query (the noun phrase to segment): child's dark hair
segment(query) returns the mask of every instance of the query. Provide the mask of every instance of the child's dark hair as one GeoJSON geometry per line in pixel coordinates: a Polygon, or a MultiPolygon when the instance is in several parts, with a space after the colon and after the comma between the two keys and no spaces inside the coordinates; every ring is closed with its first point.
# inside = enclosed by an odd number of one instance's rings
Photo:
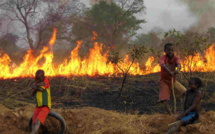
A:
{"type": "Polygon", "coordinates": [[[190,80],[194,80],[196,85],[197,84],[198,84],[198,88],[200,88],[202,86],[202,82],[200,78],[196,77],[191,77],[190,80]]]}
{"type": "Polygon", "coordinates": [[[36,73],[35,77],[39,75],[39,74],[43,74],[43,77],[45,75],[44,71],[40,69],[36,71],[36,73]]]}
{"type": "Polygon", "coordinates": [[[167,48],[168,47],[173,46],[173,44],[171,43],[166,43],[164,47],[164,52],[167,48]]]}

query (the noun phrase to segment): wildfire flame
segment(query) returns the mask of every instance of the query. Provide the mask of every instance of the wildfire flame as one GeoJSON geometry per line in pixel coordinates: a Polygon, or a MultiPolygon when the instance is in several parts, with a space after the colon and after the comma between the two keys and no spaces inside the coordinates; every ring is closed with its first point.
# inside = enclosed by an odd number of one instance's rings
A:
{"type": "MultiPolygon", "coordinates": [[[[51,39],[49,42],[49,47],[44,47],[40,52],[39,56],[33,57],[32,50],[28,50],[26,54],[23,59],[23,62],[19,65],[15,65],[7,54],[0,52],[0,68],[1,70],[0,75],[0,79],[6,79],[19,77],[20,78],[29,77],[33,77],[35,73],[38,69],[43,69],[47,76],[64,76],[68,77],[72,75],[76,76],[80,76],[89,75],[87,76],[103,75],[110,76],[117,73],[122,73],[120,69],[115,65],[110,62],[107,62],[107,58],[108,54],[106,53],[102,54],[102,45],[95,41],[97,37],[97,33],[93,32],[93,36],[91,40],[94,42],[94,47],[89,51],[89,55],[82,60],[78,54],[82,41],[77,41],[77,45],[71,52],[69,59],[65,59],[63,63],[56,65],[53,64],[53,57],[54,57],[52,48],[55,43],[56,39],[57,30],[55,28],[51,39]],[[39,64],[39,62],[42,58],[45,59],[42,65],[39,64]]],[[[205,56],[206,62],[204,61],[198,53],[193,57],[188,57],[188,59],[182,62],[182,69],[185,72],[191,69],[194,71],[204,72],[211,71],[215,71],[215,55],[214,44],[207,49],[205,56]],[[188,66],[183,66],[187,64],[188,63],[192,63],[188,66]],[[193,63],[189,62],[192,59],[194,61],[193,63]]],[[[131,75],[144,75],[152,73],[159,72],[160,71],[160,67],[157,62],[154,66],[152,63],[154,62],[154,57],[149,57],[145,64],[145,68],[142,70],[139,63],[133,63],[128,73],[131,75]]],[[[119,67],[125,69],[129,67],[131,63],[128,55],[126,55],[123,62],[119,63],[119,67]]]]}

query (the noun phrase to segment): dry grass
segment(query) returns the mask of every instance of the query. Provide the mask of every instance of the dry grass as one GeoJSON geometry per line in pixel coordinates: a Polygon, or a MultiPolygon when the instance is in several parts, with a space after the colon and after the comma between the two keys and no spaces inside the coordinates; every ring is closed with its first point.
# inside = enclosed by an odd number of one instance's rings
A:
{"type": "MultiPolygon", "coordinates": [[[[28,78],[29,79],[25,79],[19,80],[20,79],[3,80],[0,81],[0,99],[1,103],[5,105],[10,108],[15,108],[19,106],[24,106],[29,104],[25,101],[25,98],[29,98],[31,91],[30,93],[31,87],[32,82],[33,84],[33,80],[28,78]]],[[[33,102],[33,100],[29,100],[28,102],[33,102]]]]}
{"type": "MultiPolygon", "coordinates": [[[[155,113],[151,115],[143,114],[143,115],[119,113],[115,111],[109,111],[97,108],[89,107],[70,109],[64,109],[64,106],[61,106],[61,109],[52,109],[62,115],[66,119],[67,127],[66,134],[150,134],[165,134],[169,128],[167,124],[174,122],[177,116],[170,116],[163,114],[155,113]]],[[[30,103],[34,103],[34,99],[30,95],[30,87],[33,82],[33,79],[20,79],[4,80],[0,81],[0,102],[5,105],[0,105],[0,133],[10,133],[23,134],[29,132],[27,123],[34,110],[35,105],[30,103]]],[[[81,102],[80,98],[85,92],[87,90],[101,89],[101,91],[109,91],[118,90],[116,82],[116,87],[112,88],[113,81],[119,81],[123,78],[108,78],[100,77],[96,78],[80,77],[71,77],[69,78],[59,77],[57,78],[50,78],[50,82],[53,94],[59,94],[59,96],[55,95],[53,103],[59,103],[67,101],[74,101],[81,102]]],[[[189,125],[186,127],[182,127],[180,133],[193,133],[208,134],[212,133],[215,128],[215,111],[210,111],[206,112],[202,111],[199,122],[194,125],[189,125]]],[[[128,76],[127,84],[124,89],[131,88],[138,81],[144,81],[142,82],[150,81],[159,82],[159,74],[151,74],[144,76],[128,76]]],[[[54,133],[59,126],[59,123],[53,123],[53,119],[48,118],[45,124],[45,129],[49,128],[50,133],[54,133]]],[[[195,73],[205,79],[211,79],[207,83],[212,83],[215,76],[210,73],[195,73]]],[[[214,92],[208,100],[205,100],[209,103],[214,103],[214,92]]],[[[184,81],[179,76],[179,81],[184,81]]],[[[146,92],[148,91],[146,87],[143,87],[146,92]]],[[[134,90],[143,90],[143,88],[134,90]]]]}
{"type": "MultiPolygon", "coordinates": [[[[149,115],[135,115],[120,113],[118,113],[114,111],[108,111],[96,108],[88,107],[84,107],[86,108],[79,109],[75,109],[70,111],[77,121],[76,127],[76,131],[73,133],[82,134],[89,134],[87,133],[96,134],[114,134],[112,133],[119,134],[133,134],[152,133],[156,133],[159,131],[163,131],[163,129],[158,130],[157,127],[162,126],[159,122],[163,120],[167,117],[167,115],[163,115],[164,118],[162,119],[160,115],[159,114],[149,115]]],[[[174,119],[172,119],[163,122],[166,122],[166,124],[170,123],[174,119]]],[[[68,130],[68,134],[69,133],[73,132],[69,129],[68,130]]],[[[167,126],[164,127],[167,128],[167,126]]]]}
{"type": "MultiPolygon", "coordinates": [[[[215,81],[215,72],[202,72],[204,73],[198,72],[192,72],[191,75],[193,77],[199,77],[202,81],[204,86],[207,86],[208,83],[213,83],[214,85],[215,81]]],[[[190,74],[188,73],[181,72],[178,76],[177,79],[181,82],[187,84],[188,84],[188,80],[184,78],[186,77],[183,76],[187,76],[190,74]]]]}
{"type": "MultiPolygon", "coordinates": [[[[78,109],[69,109],[65,110],[59,109],[53,109],[53,111],[57,112],[63,116],[66,120],[67,126],[66,134],[165,134],[169,128],[168,124],[169,124],[175,121],[176,116],[169,116],[165,114],[160,114],[156,113],[152,115],[135,115],[120,113],[113,111],[109,111],[97,108],[89,107],[78,109]]],[[[29,132],[27,124],[29,118],[33,112],[35,106],[31,105],[28,105],[19,109],[10,110],[0,104],[1,109],[0,120],[0,133],[16,132],[16,134],[21,134],[29,132]]],[[[202,111],[200,117],[199,122],[193,125],[189,125],[180,129],[181,130],[180,134],[189,133],[194,134],[198,133],[199,134],[212,134],[215,128],[215,111],[210,111],[206,112],[202,111]]],[[[45,122],[45,126],[49,129],[50,133],[54,133],[56,130],[59,124],[52,122],[55,121],[49,118],[45,122]]]]}

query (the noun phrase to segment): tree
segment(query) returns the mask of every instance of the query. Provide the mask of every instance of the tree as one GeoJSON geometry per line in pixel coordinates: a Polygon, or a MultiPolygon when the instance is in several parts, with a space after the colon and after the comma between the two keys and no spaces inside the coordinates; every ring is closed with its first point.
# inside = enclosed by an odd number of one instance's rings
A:
{"type": "Polygon", "coordinates": [[[124,1],[118,0],[119,1],[115,0],[116,1],[111,1],[108,5],[108,3],[104,1],[101,1],[97,4],[93,5],[91,9],[86,12],[84,17],[83,17],[76,23],[74,25],[72,30],[77,39],[78,35],[74,33],[78,33],[81,35],[85,35],[90,32],[89,36],[84,36],[89,39],[91,35],[92,31],[96,31],[98,34],[98,41],[100,41],[113,48],[115,44],[121,42],[129,36],[134,35],[136,30],[140,28],[140,24],[145,22],[145,20],[141,20],[136,18],[134,15],[139,12],[142,12],[145,8],[143,4],[142,0],[133,0],[133,2],[130,0],[124,1]]]}
{"type": "Polygon", "coordinates": [[[21,22],[24,26],[26,31],[27,39],[29,45],[31,49],[34,49],[33,45],[33,41],[31,35],[32,26],[36,24],[37,23],[35,19],[37,14],[37,7],[40,6],[41,2],[42,1],[36,0],[25,0],[27,1],[19,0],[9,0],[5,2],[4,7],[1,8],[6,11],[6,13],[7,17],[11,18],[13,21],[17,21],[21,22]],[[12,19],[13,18],[15,19],[12,19]]]}
{"type": "Polygon", "coordinates": [[[147,53],[150,55],[154,57],[159,58],[163,51],[163,49],[161,49],[161,44],[160,46],[161,40],[158,36],[157,33],[153,32],[150,32],[146,34],[144,33],[142,33],[136,36],[136,39],[132,42],[130,42],[138,45],[140,45],[138,46],[144,45],[148,48],[150,53],[147,53]]]}
{"type": "Polygon", "coordinates": [[[17,29],[15,30],[20,32],[18,36],[23,35],[24,41],[25,39],[27,43],[31,49],[35,50],[48,43],[48,41],[51,36],[52,30],[56,23],[67,17],[72,15],[73,13],[80,12],[80,9],[78,9],[77,3],[80,3],[75,0],[70,0],[62,2],[63,1],[53,0],[8,0],[1,4],[0,8],[3,10],[2,16],[10,20],[10,22],[14,22],[14,27],[17,29]],[[35,35],[37,35],[37,38],[35,38],[35,35]]]}
{"type": "Polygon", "coordinates": [[[139,44],[148,45],[154,48],[158,48],[159,44],[160,44],[161,40],[158,36],[156,32],[150,32],[146,34],[144,33],[142,33],[136,36],[136,39],[134,41],[135,44],[138,44],[141,45],[139,44]]]}
{"type": "Polygon", "coordinates": [[[157,33],[153,32],[150,32],[149,35],[150,35],[151,45],[154,49],[158,49],[161,42],[161,40],[158,36],[157,33]]]}
{"type": "Polygon", "coordinates": [[[144,57],[145,53],[147,53],[147,50],[145,46],[143,44],[141,47],[137,47],[134,45],[131,52],[130,53],[132,60],[130,64],[127,68],[122,68],[118,65],[122,62],[120,55],[119,57],[119,51],[111,51],[113,52],[109,53],[108,58],[108,60],[112,63],[116,65],[123,75],[123,80],[121,86],[119,90],[119,93],[116,99],[119,99],[122,94],[123,90],[124,84],[126,81],[126,79],[128,75],[129,71],[136,59],[139,59],[144,57]]]}
{"type": "Polygon", "coordinates": [[[15,45],[18,39],[18,36],[11,33],[9,33],[5,35],[0,38],[0,49],[2,49],[8,53],[18,51],[16,50],[21,49],[19,48],[15,45]]]}
{"type": "Polygon", "coordinates": [[[0,37],[0,52],[1,58],[5,53],[11,58],[9,59],[15,61],[12,63],[18,63],[23,60],[22,59],[22,58],[26,52],[26,51],[16,45],[16,41],[17,42],[19,37],[16,35],[12,33],[8,33],[0,37]]]}
{"type": "Polygon", "coordinates": [[[209,37],[209,39],[208,39],[210,44],[215,43],[215,27],[212,27],[208,29],[207,33],[209,37]]]}
{"type": "Polygon", "coordinates": [[[133,42],[134,44],[141,45],[146,45],[151,46],[152,43],[151,42],[150,35],[147,33],[148,34],[142,33],[137,35],[135,40],[133,42]]]}

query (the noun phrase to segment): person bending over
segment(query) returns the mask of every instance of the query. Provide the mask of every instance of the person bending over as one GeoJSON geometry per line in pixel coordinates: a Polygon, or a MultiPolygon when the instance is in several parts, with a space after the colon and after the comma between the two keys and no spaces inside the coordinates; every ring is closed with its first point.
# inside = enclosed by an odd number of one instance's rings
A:
{"type": "Polygon", "coordinates": [[[172,114],[171,110],[169,106],[169,102],[171,94],[171,90],[172,86],[176,87],[175,88],[175,94],[176,98],[182,98],[182,97],[186,91],[186,88],[182,85],[176,80],[176,74],[178,74],[180,70],[181,62],[180,64],[180,59],[178,56],[174,55],[174,51],[173,44],[169,43],[167,43],[166,45],[165,43],[164,49],[165,55],[161,56],[159,60],[159,64],[161,67],[160,77],[159,88],[159,102],[161,102],[168,113],[170,115],[172,114]],[[172,80],[173,78],[173,82],[172,84],[172,80]],[[177,70],[176,68],[177,66],[177,70]],[[173,83],[174,85],[172,85],[173,83]]]}

